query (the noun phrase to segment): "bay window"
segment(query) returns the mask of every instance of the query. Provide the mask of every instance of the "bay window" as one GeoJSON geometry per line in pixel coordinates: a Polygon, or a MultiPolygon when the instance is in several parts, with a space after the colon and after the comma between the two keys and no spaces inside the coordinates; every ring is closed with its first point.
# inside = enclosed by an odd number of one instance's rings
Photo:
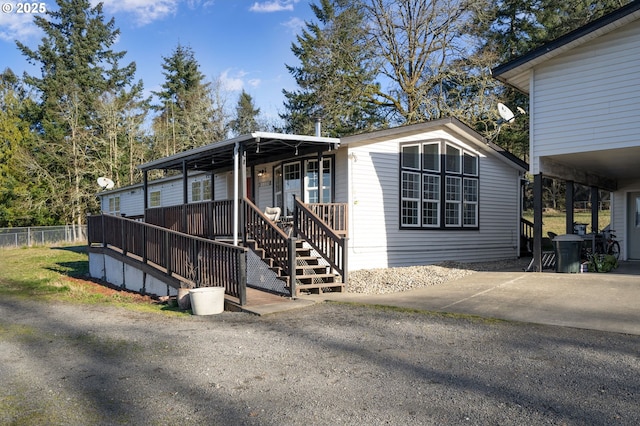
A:
{"type": "Polygon", "coordinates": [[[479,188],[478,155],[447,141],[437,140],[402,145],[400,159],[401,165],[400,212],[401,218],[400,223],[402,228],[443,229],[456,229],[465,228],[476,229],[479,225],[479,188]]]}

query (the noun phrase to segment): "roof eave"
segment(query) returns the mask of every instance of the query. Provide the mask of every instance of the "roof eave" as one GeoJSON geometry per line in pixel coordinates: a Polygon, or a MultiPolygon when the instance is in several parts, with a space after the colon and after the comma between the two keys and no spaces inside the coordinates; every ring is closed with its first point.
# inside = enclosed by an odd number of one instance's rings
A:
{"type": "Polygon", "coordinates": [[[640,0],[636,0],[592,22],[537,48],[526,54],[490,70],[494,78],[524,93],[529,93],[528,83],[526,86],[517,82],[516,76],[521,76],[537,65],[559,55],[568,50],[572,49],[593,39],[599,37],[640,18],[640,0]]]}

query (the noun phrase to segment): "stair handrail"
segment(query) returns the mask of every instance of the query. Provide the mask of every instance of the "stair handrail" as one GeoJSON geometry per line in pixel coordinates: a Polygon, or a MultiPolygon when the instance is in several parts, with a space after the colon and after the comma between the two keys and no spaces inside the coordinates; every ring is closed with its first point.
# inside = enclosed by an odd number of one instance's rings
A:
{"type": "Polygon", "coordinates": [[[290,265],[291,267],[290,238],[278,224],[270,219],[249,199],[244,199],[243,203],[245,207],[245,222],[244,240],[243,242],[246,246],[246,238],[252,238],[260,248],[264,250],[266,256],[273,259],[275,266],[280,267],[287,276],[291,276],[290,265]]]}
{"type": "Polygon", "coordinates": [[[294,235],[299,235],[305,239],[311,246],[329,265],[334,270],[340,275],[344,284],[347,285],[348,272],[347,263],[347,247],[348,238],[340,235],[333,230],[316,214],[294,196],[294,235]]]}

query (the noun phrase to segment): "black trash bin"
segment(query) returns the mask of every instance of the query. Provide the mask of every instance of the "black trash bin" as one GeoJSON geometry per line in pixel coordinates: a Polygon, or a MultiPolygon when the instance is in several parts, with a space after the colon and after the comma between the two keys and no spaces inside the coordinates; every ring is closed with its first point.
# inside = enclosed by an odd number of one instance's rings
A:
{"type": "Polygon", "coordinates": [[[580,270],[580,254],[583,238],[578,235],[570,234],[556,236],[553,241],[555,254],[556,254],[556,272],[561,273],[578,273],[580,270]]]}

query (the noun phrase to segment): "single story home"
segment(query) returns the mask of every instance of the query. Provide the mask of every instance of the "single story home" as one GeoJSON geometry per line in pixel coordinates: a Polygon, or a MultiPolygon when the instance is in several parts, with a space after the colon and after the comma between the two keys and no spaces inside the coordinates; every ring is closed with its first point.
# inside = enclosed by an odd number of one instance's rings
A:
{"type": "MultiPolygon", "coordinates": [[[[522,184],[528,165],[487,140],[456,118],[437,120],[341,138],[258,132],[197,148],[141,165],[144,176],[143,184],[100,192],[103,212],[144,218],[145,222],[198,236],[249,246],[279,274],[294,274],[300,288],[324,287],[316,275],[304,283],[299,277],[309,275],[284,257],[291,237],[314,253],[323,267],[338,277],[341,285],[347,282],[347,271],[352,270],[431,264],[449,260],[470,262],[515,258],[520,254],[522,184]],[[280,207],[278,226],[267,232],[264,227],[272,227],[264,214],[267,207],[280,207]],[[146,179],[151,170],[179,171],[180,175],[153,181],[146,179]]],[[[304,263],[310,263],[306,252],[304,263]]]]}

